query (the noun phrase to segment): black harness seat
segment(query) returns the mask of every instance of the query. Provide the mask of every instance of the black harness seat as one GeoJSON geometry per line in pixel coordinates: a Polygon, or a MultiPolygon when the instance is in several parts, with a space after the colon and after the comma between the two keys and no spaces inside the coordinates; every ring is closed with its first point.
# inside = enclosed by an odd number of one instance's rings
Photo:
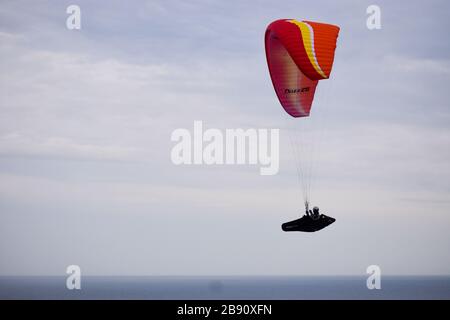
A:
{"type": "Polygon", "coordinates": [[[321,214],[317,220],[312,219],[310,216],[306,215],[299,219],[282,224],[282,231],[294,231],[309,232],[313,232],[318,231],[328,226],[336,221],[334,218],[321,214]]]}

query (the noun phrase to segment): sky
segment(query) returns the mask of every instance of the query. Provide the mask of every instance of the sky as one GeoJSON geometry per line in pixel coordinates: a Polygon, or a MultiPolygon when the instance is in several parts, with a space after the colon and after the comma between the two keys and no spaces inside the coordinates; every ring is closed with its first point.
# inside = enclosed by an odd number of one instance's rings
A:
{"type": "Polygon", "coordinates": [[[379,265],[383,274],[408,275],[450,275],[450,90],[450,45],[448,39],[450,3],[446,1],[333,1],[16,1],[0,0],[0,275],[63,275],[68,265],[80,265],[83,274],[98,275],[364,275],[368,265],[379,265]],[[298,125],[284,113],[275,96],[265,61],[264,32],[271,20],[292,18],[337,24],[341,28],[331,78],[319,83],[313,109],[325,133],[314,160],[315,172],[311,201],[337,220],[332,226],[313,234],[281,232],[280,224],[298,217],[303,209],[292,151],[286,130],[298,125]],[[206,128],[280,128],[280,170],[276,176],[260,176],[258,166],[244,165],[204,166],[175,165],[170,161],[171,133],[178,128],[192,129],[195,120],[201,120],[206,128]],[[67,7],[73,3],[81,7],[81,30],[66,29],[67,7]],[[381,8],[381,30],[368,30],[366,8],[373,3],[381,8]]]}

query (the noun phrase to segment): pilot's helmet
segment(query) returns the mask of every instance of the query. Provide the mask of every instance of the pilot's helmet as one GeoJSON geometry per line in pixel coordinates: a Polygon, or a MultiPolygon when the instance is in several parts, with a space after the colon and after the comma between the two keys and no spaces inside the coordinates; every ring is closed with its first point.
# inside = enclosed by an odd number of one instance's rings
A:
{"type": "Polygon", "coordinates": [[[315,214],[319,214],[319,207],[315,206],[313,209],[313,213],[315,214]]]}

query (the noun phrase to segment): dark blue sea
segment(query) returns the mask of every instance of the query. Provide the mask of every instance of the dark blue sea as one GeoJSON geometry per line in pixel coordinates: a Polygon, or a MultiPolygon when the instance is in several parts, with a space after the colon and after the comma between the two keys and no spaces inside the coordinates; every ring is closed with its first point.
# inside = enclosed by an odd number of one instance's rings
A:
{"type": "Polygon", "coordinates": [[[380,290],[368,290],[366,284],[366,278],[358,277],[248,277],[241,276],[215,277],[123,277],[116,276],[110,277],[85,276],[81,279],[81,290],[66,290],[66,277],[29,277],[0,277],[0,299],[155,299],[159,300],[170,299],[240,299],[270,300],[283,299],[293,300],[306,299],[414,299],[450,299],[450,277],[436,276],[416,276],[406,277],[386,276],[382,278],[380,290]]]}

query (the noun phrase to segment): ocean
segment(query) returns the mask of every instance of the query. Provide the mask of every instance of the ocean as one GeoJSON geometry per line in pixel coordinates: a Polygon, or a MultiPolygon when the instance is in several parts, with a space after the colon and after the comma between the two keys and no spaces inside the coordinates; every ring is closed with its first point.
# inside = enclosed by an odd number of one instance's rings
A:
{"type": "Polygon", "coordinates": [[[1,276],[0,281],[0,299],[109,299],[204,300],[230,300],[301,300],[316,299],[337,300],[360,299],[450,299],[450,276],[384,276],[381,281],[381,289],[367,290],[365,277],[338,276],[334,277],[306,276],[287,276],[283,277],[269,276],[262,277],[252,276],[208,276],[202,277],[180,276],[143,277],[119,276],[85,276],[81,278],[81,290],[67,290],[65,277],[21,276],[1,276]]]}

